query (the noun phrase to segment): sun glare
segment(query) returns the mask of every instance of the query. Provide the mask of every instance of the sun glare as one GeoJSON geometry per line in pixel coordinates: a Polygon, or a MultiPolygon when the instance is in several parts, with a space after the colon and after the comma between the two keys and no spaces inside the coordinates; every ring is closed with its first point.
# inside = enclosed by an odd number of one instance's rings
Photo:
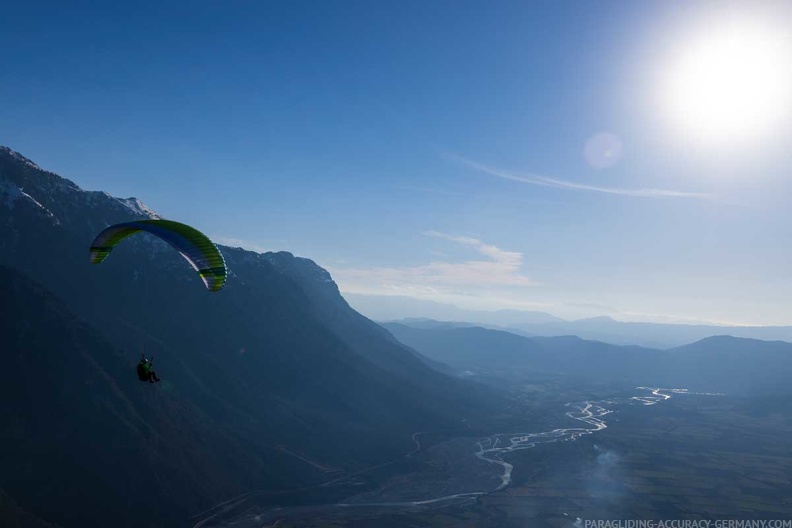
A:
{"type": "Polygon", "coordinates": [[[792,110],[792,46],[789,32],[784,32],[760,24],[742,21],[719,25],[708,24],[694,37],[683,40],[669,68],[665,71],[662,95],[664,99],[663,110],[676,125],[677,133],[705,143],[740,142],[765,136],[776,130],[777,126],[789,118],[792,110]]]}

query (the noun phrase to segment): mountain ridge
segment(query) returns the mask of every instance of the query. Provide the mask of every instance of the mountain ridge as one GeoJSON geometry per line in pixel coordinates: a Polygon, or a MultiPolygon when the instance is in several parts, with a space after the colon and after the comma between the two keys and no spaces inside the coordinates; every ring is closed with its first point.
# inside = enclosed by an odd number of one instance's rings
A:
{"type": "Polygon", "coordinates": [[[542,323],[500,324],[457,320],[451,321],[420,317],[386,320],[381,320],[382,323],[403,323],[414,327],[451,326],[476,326],[507,331],[528,337],[540,336],[549,337],[565,335],[576,335],[588,340],[594,340],[617,345],[637,345],[650,348],[669,349],[688,344],[715,335],[723,334],[752,339],[792,342],[792,326],[734,326],[680,323],[627,322],[615,320],[608,315],[571,321],[562,320],[542,323]]]}
{"type": "MultiPolygon", "coordinates": [[[[463,418],[486,414],[506,403],[502,396],[473,382],[452,377],[429,367],[430,361],[396,341],[388,332],[350,308],[329,273],[311,260],[286,252],[260,253],[221,246],[230,272],[225,288],[217,293],[206,292],[199,278],[178,253],[157,238],[144,234],[126,239],[101,266],[90,264],[87,251],[94,236],[110,224],[160,216],[136,198],[119,199],[98,191],[86,191],[5,148],[0,151],[0,194],[0,254],[0,266],[21,274],[63,305],[72,321],[80,321],[101,335],[113,360],[110,378],[119,388],[102,392],[125,396],[147,390],[145,398],[164,398],[168,409],[155,412],[161,429],[167,416],[173,420],[168,443],[180,446],[182,452],[160,448],[134,451],[132,458],[151,456],[174,459],[172,471],[186,478],[185,484],[162,490],[162,500],[129,526],[157,525],[157,515],[180,516],[245,489],[286,489],[319,484],[327,478],[319,467],[333,467],[343,472],[353,472],[398,456],[412,449],[412,432],[429,429],[463,429],[463,418]],[[142,388],[133,371],[141,349],[154,356],[162,384],[142,388]],[[208,449],[226,454],[222,478],[200,479],[200,468],[213,466],[206,458],[187,456],[208,449]],[[30,197],[7,201],[14,188],[30,197]],[[369,443],[349,443],[348,438],[368,438],[369,443]]],[[[0,480],[0,488],[36,515],[42,507],[34,489],[23,485],[20,468],[0,480]]],[[[89,428],[119,427],[131,420],[123,412],[100,415],[99,408],[85,412],[89,428]]],[[[67,525],[75,523],[67,502],[55,499],[43,519],[67,525]]],[[[108,377],[94,370],[89,385],[75,385],[79,397],[91,402],[91,387],[101,386],[108,377]]],[[[59,383],[60,370],[41,362],[37,366],[47,383],[59,383]]],[[[19,458],[25,442],[18,438],[0,443],[6,452],[19,458]]],[[[79,522],[102,525],[102,515],[111,513],[97,508],[79,522]]],[[[17,406],[24,406],[24,386],[6,397],[17,406]]],[[[97,458],[112,460],[112,444],[96,447],[97,458]]],[[[127,491],[121,486],[106,503],[122,504],[127,491]]],[[[62,430],[43,422],[40,426],[53,439],[62,430]]],[[[62,361],[56,339],[53,335],[54,359],[62,361]]],[[[85,468],[100,471],[89,459],[85,468]]],[[[12,334],[23,343],[30,336],[12,334]]],[[[52,493],[67,494],[65,486],[52,493]]],[[[62,447],[48,446],[55,454],[62,447]]]]}
{"type": "Polygon", "coordinates": [[[646,348],[634,345],[617,345],[596,341],[585,340],[577,336],[527,337],[505,331],[476,327],[454,328],[417,328],[392,323],[384,324],[399,340],[431,358],[461,370],[507,370],[518,368],[540,375],[564,375],[571,379],[594,379],[638,385],[668,386],[742,394],[758,393],[784,385],[792,369],[792,344],[784,341],[767,341],[723,335],[708,337],[690,344],[666,350],[646,348]]]}

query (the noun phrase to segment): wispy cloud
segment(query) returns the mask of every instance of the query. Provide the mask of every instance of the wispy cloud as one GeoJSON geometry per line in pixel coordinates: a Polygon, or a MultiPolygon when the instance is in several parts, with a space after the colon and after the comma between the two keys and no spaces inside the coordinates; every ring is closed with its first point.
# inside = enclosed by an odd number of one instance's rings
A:
{"type": "Polygon", "coordinates": [[[475,238],[469,237],[451,235],[436,231],[431,230],[423,233],[426,236],[439,238],[458,243],[472,248],[481,254],[488,257],[496,263],[501,263],[516,272],[522,264],[522,254],[518,252],[505,251],[495,246],[486,244],[475,238]]]}
{"type": "Polygon", "coordinates": [[[649,188],[647,189],[635,189],[598,186],[578,183],[535,175],[517,175],[512,173],[475,162],[454,154],[447,154],[446,156],[467,166],[478,170],[489,175],[522,183],[563,189],[575,191],[584,191],[626,196],[657,198],[680,198],[713,199],[716,198],[710,194],[649,188]]]}
{"type": "Polygon", "coordinates": [[[433,261],[423,265],[404,267],[346,268],[334,268],[330,270],[343,291],[353,293],[407,295],[423,297],[452,292],[473,292],[485,289],[508,287],[528,287],[538,284],[521,273],[523,258],[522,253],[504,250],[471,237],[453,235],[434,231],[427,231],[423,235],[450,241],[467,247],[486,258],[469,260],[462,262],[433,261]]]}

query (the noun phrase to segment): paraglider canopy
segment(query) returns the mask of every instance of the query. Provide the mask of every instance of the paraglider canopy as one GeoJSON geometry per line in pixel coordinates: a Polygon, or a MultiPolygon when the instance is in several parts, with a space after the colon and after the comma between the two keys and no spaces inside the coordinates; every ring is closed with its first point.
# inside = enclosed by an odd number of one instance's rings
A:
{"type": "Polygon", "coordinates": [[[205,235],[199,231],[185,224],[168,220],[140,220],[113,225],[100,232],[91,245],[90,256],[92,264],[98,264],[104,261],[115,246],[127,237],[142,231],[150,233],[167,242],[179,252],[199,274],[207,289],[214,292],[219,290],[224,286],[227,276],[227,270],[224,259],[216,245],[205,235]]]}

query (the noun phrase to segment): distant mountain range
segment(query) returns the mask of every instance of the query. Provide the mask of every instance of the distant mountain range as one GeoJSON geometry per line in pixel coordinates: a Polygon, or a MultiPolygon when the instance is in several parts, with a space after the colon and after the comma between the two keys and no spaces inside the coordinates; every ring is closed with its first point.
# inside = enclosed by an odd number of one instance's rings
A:
{"type": "Polygon", "coordinates": [[[382,321],[397,320],[407,318],[414,318],[475,323],[481,325],[507,326],[527,323],[540,324],[554,322],[564,322],[564,320],[551,314],[539,311],[515,310],[498,310],[492,311],[463,309],[453,305],[403,296],[368,295],[345,293],[344,296],[355,309],[374,320],[382,321]]]}
{"type": "Polygon", "coordinates": [[[545,312],[525,310],[471,310],[459,308],[454,305],[400,296],[345,294],[345,297],[354,308],[374,320],[382,322],[405,322],[411,325],[419,321],[428,326],[440,322],[454,324],[458,326],[478,326],[495,329],[501,329],[527,336],[555,336],[574,335],[587,339],[622,345],[637,345],[654,348],[672,348],[691,343],[714,335],[727,335],[752,339],[792,341],[792,326],[733,326],[706,324],[631,322],[618,321],[608,316],[604,316],[575,320],[566,320],[545,312]]]}
{"type": "Polygon", "coordinates": [[[636,322],[622,322],[606,316],[569,321],[558,319],[539,322],[534,320],[537,316],[535,312],[508,311],[508,317],[500,318],[501,312],[483,312],[489,314],[477,322],[474,317],[479,316],[480,312],[469,312],[464,318],[441,320],[424,317],[414,317],[380,321],[406,324],[410,326],[427,328],[443,326],[476,326],[493,329],[498,329],[526,336],[543,336],[548,337],[574,335],[585,339],[598,341],[619,345],[637,345],[651,348],[666,349],[692,343],[711,336],[726,335],[751,339],[785,341],[792,342],[792,326],[728,326],[658,323],[636,322]],[[519,323],[509,322],[520,316],[524,314],[524,321],[519,323]]]}
{"type": "Polygon", "coordinates": [[[172,526],[210,505],[249,489],[282,490],[327,481],[326,472],[352,471],[408,452],[415,430],[463,427],[462,419],[491,413],[505,404],[501,396],[478,384],[441,373],[429,366],[433,362],[399,343],[392,335],[348,306],[329,274],[311,261],[284,252],[259,254],[237,248],[221,247],[231,273],[225,288],[217,293],[206,292],[199,278],[175,250],[145,233],[125,240],[101,266],[90,265],[88,248],[94,236],[109,224],[159,216],[135,198],[119,199],[102,192],[86,191],[6,147],[0,147],[0,296],[3,311],[0,355],[6,374],[0,409],[0,524],[8,526],[35,518],[65,526],[172,526]],[[152,356],[163,383],[154,385],[138,383],[133,370],[142,349],[152,356]]]}
{"type": "Polygon", "coordinates": [[[526,337],[503,331],[474,327],[423,326],[414,327],[403,324],[385,323],[385,327],[402,342],[435,360],[470,373],[519,369],[527,375],[559,377],[572,382],[576,380],[599,380],[634,385],[645,385],[727,393],[734,395],[779,392],[790,394],[789,380],[792,375],[792,344],[779,341],[772,342],[726,336],[713,336],[688,345],[667,350],[650,349],[637,346],[621,346],[585,340],[575,336],[557,337],[526,337]]]}
{"type": "Polygon", "coordinates": [[[695,342],[711,336],[725,335],[750,339],[787,341],[792,342],[792,326],[726,326],[633,322],[621,322],[606,316],[573,321],[560,321],[537,324],[527,323],[509,326],[510,331],[515,331],[527,335],[553,336],[564,335],[576,335],[583,338],[597,340],[615,344],[632,344],[660,348],[671,348],[695,342]]]}

